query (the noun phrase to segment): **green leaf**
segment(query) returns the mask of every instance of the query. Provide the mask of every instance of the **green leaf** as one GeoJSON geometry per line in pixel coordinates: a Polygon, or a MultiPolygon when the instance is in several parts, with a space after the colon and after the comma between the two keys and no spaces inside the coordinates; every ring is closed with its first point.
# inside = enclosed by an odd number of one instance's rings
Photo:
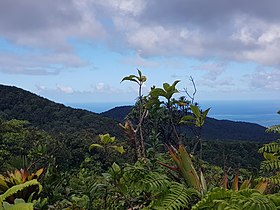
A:
{"type": "Polygon", "coordinates": [[[120,173],[121,169],[119,165],[114,162],[112,165],[112,167],[113,171],[117,174],[120,173]]]}
{"type": "Polygon", "coordinates": [[[94,148],[104,148],[102,145],[98,144],[91,144],[89,148],[89,150],[92,150],[94,148]]]}
{"type": "Polygon", "coordinates": [[[137,69],[139,77],[140,79],[142,76],[142,72],[138,69],[137,69]]]}
{"type": "Polygon", "coordinates": [[[192,123],[190,122],[197,119],[193,116],[191,115],[187,115],[183,117],[182,117],[180,121],[180,123],[192,123]]]}
{"type": "Polygon", "coordinates": [[[121,84],[123,81],[132,81],[137,83],[138,85],[139,83],[138,79],[137,81],[137,76],[133,75],[130,75],[125,77],[121,80],[121,84]]]}
{"type": "Polygon", "coordinates": [[[164,90],[167,92],[171,91],[170,90],[170,86],[171,87],[168,83],[164,83],[163,86],[164,90]]]}
{"type": "Polygon", "coordinates": [[[165,97],[166,96],[166,92],[162,89],[160,88],[156,88],[150,91],[150,95],[153,97],[157,97],[161,96],[165,97]]]}
{"type": "Polygon", "coordinates": [[[146,82],[147,78],[146,76],[141,76],[139,79],[140,82],[142,83],[146,82]]]}
{"type": "Polygon", "coordinates": [[[196,117],[200,117],[201,115],[200,108],[199,110],[198,106],[190,105],[190,107],[193,113],[196,117]]]}
{"type": "Polygon", "coordinates": [[[39,187],[39,190],[38,195],[42,190],[42,185],[36,180],[38,179],[35,179],[28,181],[24,183],[16,185],[8,189],[5,193],[0,195],[0,206],[2,205],[4,200],[8,197],[17,193],[18,192],[23,190],[31,186],[34,186],[35,185],[39,187]]]}
{"type": "Polygon", "coordinates": [[[125,151],[123,147],[124,146],[110,146],[110,147],[121,154],[125,153],[125,151]]]}
{"type": "Polygon", "coordinates": [[[207,115],[211,108],[206,109],[208,110],[203,111],[202,116],[203,114],[203,119],[205,119],[207,115]]]}
{"type": "MultiPolygon", "coordinates": [[[[31,210],[35,209],[33,207],[33,203],[25,203],[24,200],[20,199],[16,199],[15,202],[15,204],[10,204],[6,202],[3,203],[3,208],[4,206],[3,210],[31,210]],[[23,201],[18,201],[21,200],[23,201]]],[[[2,209],[1,207],[0,209],[2,209]]]]}
{"type": "Polygon", "coordinates": [[[266,160],[277,160],[278,157],[275,155],[276,154],[264,152],[263,155],[266,160]]]}
{"type": "Polygon", "coordinates": [[[180,81],[181,80],[176,80],[176,82],[175,80],[171,86],[173,87],[174,90],[175,88],[175,87],[180,81]]]}
{"type": "Polygon", "coordinates": [[[115,141],[115,137],[112,137],[108,134],[103,134],[105,135],[101,134],[100,133],[99,137],[102,143],[104,144],[113,143],[115,141]]]}

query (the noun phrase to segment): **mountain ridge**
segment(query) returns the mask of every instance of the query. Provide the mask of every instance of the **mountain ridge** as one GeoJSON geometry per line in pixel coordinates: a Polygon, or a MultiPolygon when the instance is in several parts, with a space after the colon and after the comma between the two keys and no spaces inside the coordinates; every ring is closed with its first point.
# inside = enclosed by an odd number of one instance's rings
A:
{"type": "MultiPolygon", "coordinates": [[[[213,140],[242,141],[257,141],[262,142],[275,140],[276,136],[277,135],[265,133],[266,127],[263,126],[256,123],[244,122],[240,121],[224,120],[219,120],[211,117],[207,117],[205,124],[203,128],[203,137],[208,140],[213,140]]],[[[122,122],[126,116],[133,107],[134,106],[118,106],[106,111],[99,114],[111,118],[120,122],[122,122]]],[[[190,135],[192,133],[187,133],[190,135]]]]}
{"type": "MultiPolygon", "coordinates": [[[[28,120],[31,124],[49,132],[56,133],[63,131],[74,132],[78,130],[85,130],[89,129],[93,134],[97,135],[101,133],[109,133],[118,137],[124,136],[117,122],[122,122],[133,106],[119,106],[102,113],[98,114],[87,110],[77,109],[60,104],[20,88],[13,86],[0,85],[0,118],[28,120]]],[[[219,120],[212,118],[207,118],[203,130],[203,136],[206,140],[251,141],[255,141],[262,142],[274,140],[277,138],[275,134],[269,134],[265,133],[265,127],[254,123],[242,122],[236,122],[229,120],[219,120]]]]}
{"type": "Polygon", "coordinates": [[[116,121],[96,113],[85,110],[72,108],[59,103],[54,102],[48,99],[26,90],[14,86],[0,85],[0,117],[8,120],[11,119],[27,120],[33,125],[49,132],[54,133],[60,133],[62,130],[73,131],[81,129],[90,129],[95,134],[106,133],[111,132],[113,135],[122,136],[121,131],[116,121]]]}

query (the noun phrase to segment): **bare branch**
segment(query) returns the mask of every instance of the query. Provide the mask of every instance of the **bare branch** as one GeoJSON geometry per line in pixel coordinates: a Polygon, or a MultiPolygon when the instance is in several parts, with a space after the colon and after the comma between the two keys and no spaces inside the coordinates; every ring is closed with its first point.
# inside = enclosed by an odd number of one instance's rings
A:
{"type": "Polygon", "coordinates": [[[189,93],[187,88],[184,88],[184,90],[187,95],[191,100],[192,105],[194,103],[195,95],[197,92],[196,85],[192,76],[191,75],[189,79],[192,83],[193,87],[194,91],[193,91],[192,95],[189,93]]]}

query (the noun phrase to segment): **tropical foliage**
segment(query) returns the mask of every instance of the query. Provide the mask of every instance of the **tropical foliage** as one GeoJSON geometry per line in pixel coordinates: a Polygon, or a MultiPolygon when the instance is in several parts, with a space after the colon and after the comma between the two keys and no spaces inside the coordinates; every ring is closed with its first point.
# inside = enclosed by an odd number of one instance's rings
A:
{"type": "MultiPolygon", "coordinates": [[[[123,124],[118,124],[113,121],[95,114],[73,110],[64,106],[48,105],[47,101],[43,100],[39,108],[32,105],[28,108],[32,115],[27,117],[26,111],[15,115],[16,110],[23,110],[12,101],[4,106],[0,103],[0,139],[0,161],[1,165],[0,186],[0,209],[49,209],[53,210],[70,209],[115,209],[119,210],[154,209],[162,210],[211,209],[250,209],[254,210],[271,209],[280,209],[280,196],[279,192],[280,176],[280,141],[267,142],[259,148],[259,153],[263,155],[264,160],[260,163],[260,169],[255,169],[258,162],[250,165],[251,160],[255,160],[248,151],[257,150],[258,144],[254,143],[238,142],[233,143],[219,141],[211,142],[205,141],[203,131],[207,124],[207,116],[210,109],[202,110],[200,106],[195,100],[196,87],[192,77],[191,80],[195,90],[193,94],[178,89],[179,81],[164,84],[160,87],[152,87],[148,95],[143,95],[143,88],[147,79],[139,69],[136,75],[130,75],[123,78],[120,82],[129,81],[138,85],[139,90],[136,103],[123,124]],[[48,109],[51,115],[40,118],[35,114],[41,113],[40,109],[48,109]],[[228,147],[235,148],[234,154],[229,152],[228,147]],[[14,119],[17,115],[22,120],[14,119]],[[38,128],[33,126],[45,124],[38,128]],[[187,95],[180,95],[183,91],[187,95]],[[247,160],[242,160],[245,156],[247,160]],[[207,162],[210,158],[211,163],[207,162]]],[[[279,132],[279,125],[267,129],[276,137],[279,132]]],[[[18,96],[8,91],[3,92],[12,97],[18,96]]]]}

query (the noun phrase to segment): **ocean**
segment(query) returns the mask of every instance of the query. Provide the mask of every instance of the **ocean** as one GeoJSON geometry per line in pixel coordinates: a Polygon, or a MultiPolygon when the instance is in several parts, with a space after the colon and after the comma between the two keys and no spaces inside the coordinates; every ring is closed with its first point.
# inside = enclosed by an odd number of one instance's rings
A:
{"type": "MultiPolygon", "coordinates": [[[[256,101],[201,101],[199,104],[203,110],[204,109],[211,107],[210,111],[208,116],[217,119],[221,119],[237,121],[246,122],[256,123],[267,127],[273,125],[280,124],[280,115],[276,113],[280,108],[280,101],[272,100],[261,101],[254,100],[256,101]]],[[[65,105],[75,108],[79,108],[94,112],[99,113],[106,111],[117,106],[132,105],[132,103],[126,102],[119,103],[69,103],[65,105]]]]}

